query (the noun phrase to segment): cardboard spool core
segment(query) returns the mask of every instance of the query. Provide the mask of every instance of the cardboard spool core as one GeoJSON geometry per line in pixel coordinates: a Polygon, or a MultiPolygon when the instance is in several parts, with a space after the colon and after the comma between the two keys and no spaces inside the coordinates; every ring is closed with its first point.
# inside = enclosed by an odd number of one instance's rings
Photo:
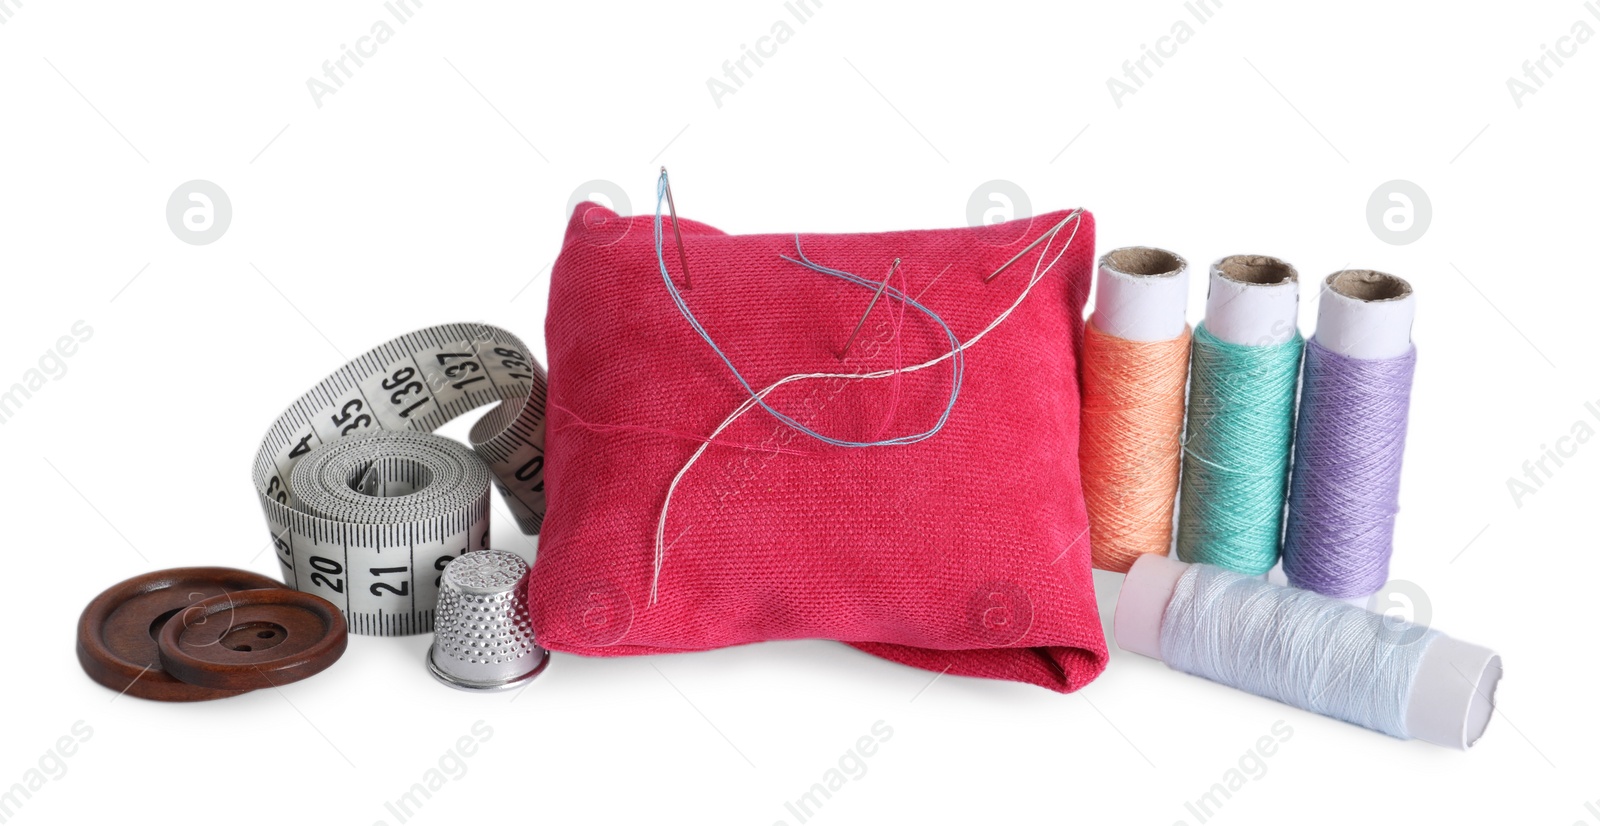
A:
{"type": "Polygon", "coordinates": [[[1413,293],[1409,283],[1399,277],[1373,270],[1344,270],[1330,275],[1326,280],[1328,288],[1339,295],[1365,302],[1390,301],[1405,299],[1413,293]]]}
{"type": "Polygon", "coordinates": [[[1162,249],[1150,247],[1127,247],[1114,250],[1106,254],[1102,260],[1102,266],[1122,274],[1138,276],[1169,276],[1178,274],[1186,268],[1185,260],[1174,253],[1162,249]]]}
{"type": "Polygon", "coordinates": [[[1272,285],[1298,282],[1298,274],[1293,266],[1282,260],[1275,257],[1262,255],[1233,255],[1219,259],[1214,266],[1219,275],[1224,279],[1242,284],[1272,285]]]}

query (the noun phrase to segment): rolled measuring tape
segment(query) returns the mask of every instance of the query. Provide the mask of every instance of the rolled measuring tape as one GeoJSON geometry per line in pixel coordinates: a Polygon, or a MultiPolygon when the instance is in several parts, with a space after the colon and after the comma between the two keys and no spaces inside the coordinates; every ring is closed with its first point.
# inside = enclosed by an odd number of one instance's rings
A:
{"type": "Polygon", "coordinates": [[[543,480],[546,383],[544,370],[524,344],[512,334],[490,325],[464,323],[425,328],[382,344],[339,369],[291,405],[271,426],[256,455],[253,476],[285,583],[339,606],[352,633],[389,636],[431,632],[441,572],[452,558],[489,547],[489,484],[498,487],[523,533],[537,534],[545,511],[543,480]],[[495,405],[470,428],[471,448],[430,433],[456,417],[491,403],[495,405]]]}

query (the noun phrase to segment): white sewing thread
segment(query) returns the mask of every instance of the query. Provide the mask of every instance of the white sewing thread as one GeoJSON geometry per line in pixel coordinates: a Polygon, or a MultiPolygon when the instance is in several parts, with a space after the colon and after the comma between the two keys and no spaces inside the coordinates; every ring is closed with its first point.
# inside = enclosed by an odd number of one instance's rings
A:
{"type": "MultiPolygon", "coordinates": [[[[800,432],[776,420],[772,433],[757,447],[741,451],[738,456],[729,458],[727,474],[735,483],[716,495],[718,517],[725,512],[729,499],[741,493],[780,452],[778,448],[788,446],[800,432]],[[752,458],[759,455],[759,462],[752,462],[752,458]]],[[[795,415],[802,421],[813,420],[849,385],[845,380],[833,379],[826,383],[814,383],[811,391],[798,405],[801,412],[795,415]],[[825,387],[829,393],[819,400],[819,389],[825,387]]],[[[860,348],[860,361],[871,363],[896,336],[896,325],[881,324],[881,333],[874,338],[865,340],[860,348]]],[[[676,543],[668,543],[669,549],[676,543]]]]}
{"type": "MultiPolygon", "coordinates": [[[[1081,224],[1082,209],[1078,208],[1050,231],[1028,282],[1013,303],[989,324],[971,338],[957,347],[925,362],[901,368],[879,370],[866,373],[837,373],[827,372],[790,375],[779,380],[743,402],[706,438],[672,479],[659,514],[655,538],[654,568],[648,605],[657,604],[659,582],[668,545],[665,540],[666,525],[671,502],[681,480],[723,431],[776,389],[791,382],[810,379],[840,379],[855,380],[880,379],[933,367],[974,345],[1008,318],[1071,246],[1081,224]],[[1057,234],[1068,223],[1072,223],[1072,230],[1064,245],[1046,265],[1045,257],[1057,234]]],[[[671,544],[676,544],[689,530],[685,529],[671,544]]]]}
{"type": "Polygon", "coordinates": [[[1274,585],[1215,566],[1197,564],[1182,573],[1163,617],[1160,639],[1162,660],[1171,668],[1408,740],[1406,717],[1414,682],[1423,656],[1440,633],[1419,625],[1392,619],[1309,591],[1274,585]]]}

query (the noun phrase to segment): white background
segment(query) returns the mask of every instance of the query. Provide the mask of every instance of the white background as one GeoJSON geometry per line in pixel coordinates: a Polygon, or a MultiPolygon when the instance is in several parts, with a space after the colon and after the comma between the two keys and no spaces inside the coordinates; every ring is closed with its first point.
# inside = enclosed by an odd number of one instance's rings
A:
{"type": "MultiPolygon", "coordinates": [[[[1210,819],[1221,824],[1325,821],[1600,823],[1594,628],[1600,443],[1559,442],[1572,455],[1519,504],[1506,481],[1575,429],[1600,430],[1594,344],[1597,42],[1583,43],[1519,108],[1505,82],[1592,14],[1578,1],[1515,4],[1290,4],[1229,0],[1202,26],[1178,2],[890,7],[830,0],[802,25],[780,4],[427,4],[319,107],[305,82],[388,13],[380,3],[6,3],[0,31],[0,261],[4,274],[0,389],[20,379],[80,319],[94,334],[0,429],[7,574],[0,788],[21,780],[79,719],[94,733],[7,823],[143,820],[400,822],[388,808],[482,719],[493,733],[411,821],[799,823],[788,808],[881,719],[894,732],[813,822],[1202,822],[1188,808],[1282,720],[1294,733],[1210,819]],[[259,437],[283,406],[350,356],[413,327],[476,319],[511,328],[541,352],[548,275],[573,191],[590,179],[615,181],[646,212],[659,164],[671,167],[680,211],[729,231],[860,231],[964,225],[972,193],[991,178],[1020,184],[1036,212],[1084,204],[1099,216],[1101,250],[1136,242],[1169,247],[1200,263],[1237,251],[1279,254],[1312,281],[1346,265],[1378,268],[1410,278],[1418,293],[1420,358],[1393,575],[1422,619],[1505,655],[1499,713],[1478,748],[1464,754],[1389,738],[1217,686],[1114,649],[1107,673],[1076,696],[910,670],[822,640],[687,655],[599,661],[561,655],[525,694],[474,696],[436,686],[421,666],[428,638],[356,638],[332,671],[281,690],[191,706],[121,698],[82,675],[72,653],[77,612],[106,585],[153,568],[206,563],[277,573],[247,472],[259,437]],[[216,182],[232,198],[233,225],[209,246],[180,243],[164,219],[168,195],[195,178],[216,182]],[[1432,226],[1410,245],[1385,244],[1366,222],[1368,196],[1390,179],[1415,181],[1432,199],[1432,226]],[[1105,83],[1183,18],[1196,33],[1118,107],[1105,83]],[[705,82],[783,18],[795,34],[718,106],[705,82]]],[[[532,553],[497,505],[496,545],[532,553]]],[[[1106,617],[1121,577],[1096,576],[1106,617]]]]}

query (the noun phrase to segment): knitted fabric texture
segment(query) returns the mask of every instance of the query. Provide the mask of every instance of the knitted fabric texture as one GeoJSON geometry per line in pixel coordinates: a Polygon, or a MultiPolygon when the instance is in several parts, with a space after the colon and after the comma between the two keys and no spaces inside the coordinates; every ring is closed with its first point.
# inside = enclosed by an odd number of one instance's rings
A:
{"type": "MultiPolygon", "coordinates": [[[[665,554],[656,580],[656,527],[670,483],[698,448],[749,395],[672,304],[658,267],[650,216],[623,217],[587,202],[575,210],[552,279],[546,336],[550,373],[545,478],[549,507],[529,585],[533,625],[541,645],[553,650],[605,657],[691,651],[776,639],[830,638],[891,660],[938,672],[1027,682],[1068,693],[1100,674],[1108,657],[1092,587],[1086,517],[1079,476],[1079,355],[1094,246],[1093,217],[1085,212],[1069,249],[1006,320],[967,350],[959,398],[943,429],[909,446],[839,447],[805,436],[756,406],[727,427],[682,478],[667,510],[665,554]]],[[[685,288],[670,219],[664,219],[665,259],[691,310],[756,390],[797,372],[857,373],[913,365],[949,352],[951,344],[935,322],[887,296],[877,302],[843,363],[838,353],[872,299],[872,291],[783,260],[797,255],[792,234],[733,236],[689,219],[680,221],[691,281],[685,288]]],[[[934,311],[964,343],[1006,310],[1026,287],[1042,246],[986,285],[982,279],[1067,215],[1058,213],[979,228],[799,237],[808,259],[878,281],[901,259],[893,284],[934,311]]],[[[807,379],[783,385],[765,398],[773,407],[828,436],[870,442],[929,429],[949,402],[952,372],[949,362],[886,379],[807,379]]],[[[1074,227],[1061,229],[1045,260],[1053,258],[1074,227]]]]}

